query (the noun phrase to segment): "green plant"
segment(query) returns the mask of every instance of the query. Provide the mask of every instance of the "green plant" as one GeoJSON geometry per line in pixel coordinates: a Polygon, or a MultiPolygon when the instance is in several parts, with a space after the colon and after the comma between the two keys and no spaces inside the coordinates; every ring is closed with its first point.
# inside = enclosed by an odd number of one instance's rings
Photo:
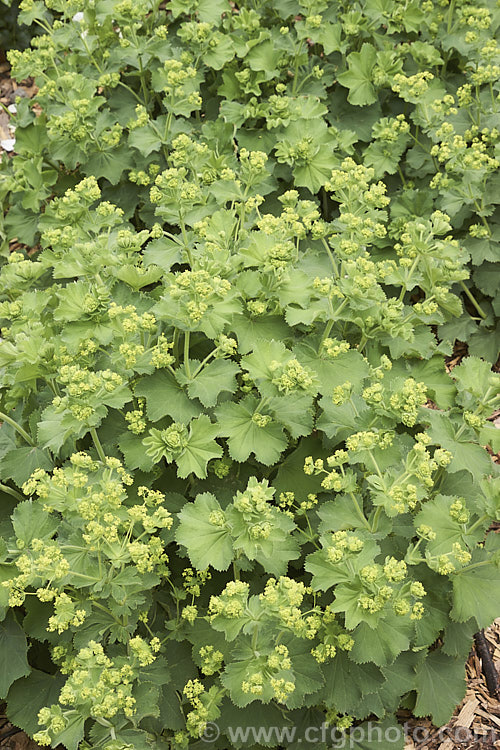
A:
{"type": "Polygon", "coordinates": [[[24,49],[29,46],[32,37],[37,31],[34,25],[27,27],[18,23],[19,5],[21,0],[0,0],[1,25],[0,26],[0,50],[5,51],[13,49],[24,49]]]}
{"type": "Polygon", "coordinates": [[[412,4],[256,2],[253,7],[172,1],[165,12],[157,2],[25,2],[22,17],[47,27],[31,51],[10,55],[17,76],[37,74],[39,116],[25,100],[18,103],[16,156],[1,163],[6,261],[1,270],[2,300],[0,474],[3,503],[0,600],[5,616],[0,632],[9,669],[1,670],[0,688],[10,718],[43,743],[85,748],[195,747],[210,721],[222,730],[213,747],[227,748],[232,726],[312,726],[326,720],[341,729],[374,715],[389,727],[400,703],[443,724],[464,693],[463,666],[473,633],[498,615],[491,592],[500,580],[499,536],[485,533],[499,514],[498,469],[481,445],[499,448],[498,433],[486,420],[500,399],[500,379],[489,363],[471,355],[448,376],[442,359],[461,330],[482,343],[496,304],[469,287],[469,261],[493,226],[496,132],[477,133],[467,116],[487,127],[498,105],[493,80],[467,89],[464,44],[471,60],[483,60],[499,11],[412,4]],[[6,251],[12,236],[37,247],[33,255],[6,251]],[[481,319],[480,325],[463,308],[462,293],[481,319]],[[454,46],[442,51],[443,28],[454,46]]]}

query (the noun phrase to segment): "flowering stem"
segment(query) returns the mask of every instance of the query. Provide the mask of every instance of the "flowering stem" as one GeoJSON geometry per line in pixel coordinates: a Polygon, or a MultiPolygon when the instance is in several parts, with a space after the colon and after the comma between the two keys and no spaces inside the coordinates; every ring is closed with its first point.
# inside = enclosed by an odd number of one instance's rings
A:
{"type": "Polygon", "coordinates": [[[329,320],[324,330],[323,335],[322,335],[320,344],[328,337],[332,329],[334,322],[333,320],[329,320]]]}
{"type": "Polygon", "coordinates": [[[15,490],[7,485],[0,483],[0,491],[10,495],[16,499],[20,502],[24,500],[23,496],[15,490]]]}
{"type": "Polygon", "coordinates": [[[465,293],[483,320],[487,318],[487,314],[483,310],[473,295],[463,281],[461,280],[459,283],[465,293]]]}
{"type": "Polygon", "coordinates": [[[241,580],[240,579],[240,570],[237,561],[233,561],[233,571],[234,579],[237,581],[241,580]]]}
{"type": "Polygon", "coordinates": [[[100,460],[104,463],[106,462],[106,456],[104,452],[103,448],[96,431],[95,427],[90,428],[90,432],[92,439],[100,460]]]}
{"type": "Polygon", "coordinates": [[[28,444],[34,447],[35,443],[30,436],[17,422],[7,415],[0,411],[0,421],[6,422],[14,428],[25,440],[28,444]]]}

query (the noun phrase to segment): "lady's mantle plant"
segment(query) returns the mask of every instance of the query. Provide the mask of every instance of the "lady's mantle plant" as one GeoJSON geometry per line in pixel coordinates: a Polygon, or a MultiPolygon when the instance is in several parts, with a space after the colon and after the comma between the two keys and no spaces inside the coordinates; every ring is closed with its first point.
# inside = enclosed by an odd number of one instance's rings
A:
{"type": "Polygon", "coordinates": [[[13,56],[18,75],[37,73],[43,114],[36,118],[27,103],[18,106],[17,156],[2,165],[7,233],[40,243],[34,254],[11,252],[1,270],[2,295],[0,474],[2,482],[1,641],[8,669],[0,670],[0,691],[11,719],[46,745],[112,750],[197,747],[209,721],[222,731],[213,747],[227,748],[232,727],[332,726],[342,729],[375,715],[388,728],[400,703],[442,724],[464,694],[463,664],[474,632],[499,615],[491,593],[500,582],[500,539],[486,530],[500,515],[499,472],[482,445],[498,450],[497,432],[487,420],[500,401],[500,378],[486,361],[470,356],[448,376],[442,358],[464,325],[482,340],[493,306],[470,290],[468,261],[485,241],[492,250],[497,132],[474,130],[480,117],[492,120],[498,106],[495,81],[481,80],[451,95],[445,87],[470,74],[463,55],[480,62],[490,49],[497,11],[490,8],[361,4],[356,10],[335,4],[261,3],[255,8],[171,2],[166,13],[154,2],[23,2],[25,20],[36,19],[48,29],[33,51],[13,56]],[[464,310],[463,289],[473,307],[486,323],[479,326],[464,310]],[[443,27],[449,30],[450,47],[442,51],[443,27]]]}

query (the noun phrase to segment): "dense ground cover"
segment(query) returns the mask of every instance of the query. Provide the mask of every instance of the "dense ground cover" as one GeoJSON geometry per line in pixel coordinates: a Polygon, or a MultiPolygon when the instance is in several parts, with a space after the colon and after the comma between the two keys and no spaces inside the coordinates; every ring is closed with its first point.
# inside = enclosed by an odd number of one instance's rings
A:
{"type": "Polygon", "coordinates": [[[500,582],[500,537],[485,532],[500,513],[498,469],[482,446],[499,451],[498,431],[486,420],[500,403],[500,376],[490,369],[497,356],[498,168],[499,10],[494,3],[340,2],[198,2],[23,0],[20,20],[43,28],[29,50],[9,54],[17,80],[34,75],[40,89],[34,101],[17,99],[15,156],[1,160],[2,242],[0,473],[2,496],[0,687],[10,719],[44,744],[115,749],[202,746],[199,737],[216,723],[215,748],[253,744],[233,737],[234,727],[297,727],[294,745],[326,719],[338,731],[373,717],[388,731],[400,704],[443,724],[464,694],[464,665],[473,633],[499,615],[492,591],[500,582]],[[448,376],[443,363],[456,339],[468,341],[470,355],[448,376]],[[15,237],[27,250],[8,251],[15,237]]]}

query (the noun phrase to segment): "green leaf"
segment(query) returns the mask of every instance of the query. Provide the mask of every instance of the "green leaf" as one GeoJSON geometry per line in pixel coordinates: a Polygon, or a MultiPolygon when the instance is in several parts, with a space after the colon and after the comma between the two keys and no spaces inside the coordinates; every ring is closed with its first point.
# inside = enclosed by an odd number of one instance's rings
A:
{"type": "Polygon", "coordinates": [[[453,620],[464,622],[474,617],[480,629],[488,627],[498,615],[498,605],[495,598],[491,592],[498,591],[500,584],[500,568],[496,565],[488,562],[488,557],[483,550],[479,549],[473,555],[471,564],[480,563],[478,567],[458,571],[453,577],[453,607],[450,614],[453,620]]]}
{"type": "Polygon", "coordinates": [[[23,630],[16,620],[12,611],[9,611],[5,620],[0,625],[0,698],[5,698],[10,687],[16,680],[29,674],[30,667],[27,661],[27,641],[23,630]]]}
{"type": "Polygon", "coordinates": [[[53,467],[53,463],[46,452],[36,447],[26,447],[13,449],[1,459],[0,466],[0,475],[5,479],[12,478],[19,487],[28,479],[35,469],[39,468],[50,471],[53,467]]]}
{"type": "Polygon", "coordinates": [[[66,724],[65,729],[53,736],[53,745],[56,746],[60,744],[64,746],[68,750],[77,750],[80,743],[84,736],[84,730],[85,718],[80,711],[74,710],[70,710],[65,714],[66,724]]]}
{"type": "Polygon", "coordinates": [[[201,409],[187,395],[170,372],[163,370],[158,370],[153,375],[142,378],[135,387],[134,391],[136,396],[142,396],[146,398],[146,409],[148,418],[154,423],[168,415],[176,422],[187,423],[194,417],[199,416],[201,409]]]}
{"type": "Polygon", "coordinates": [[[204,406],[209,407],[214,406],[217,402],[219,394],[223,392],[234,393],[237,387],[235,376],[241,370],[236,363],[222,359],[216,359],[204,367],[198,375],[192,380],[183,377],[183,381],[187,383],[187,390],[190,397],[194,399],[198,398],[204,406]]]}
{"type": "Polygon", "coordinates": [[[197,14],[201,22],[207,22],[211,24],[218,24],[223,13],[230,13],[230,6],[228,0],[200,0],[197,4],[197,14]]]}
{"type": "Polygon", "coordinates": [[[358,663],[374,662],[378,666],[384,666],[392,664],[397,656],[409,647],[410,639],[413,623],[408,621],[404,622],[395,615],[382,618],[376,628],[370,628],[368,624],[364,622],[360,623],[351,634],[354,639],[354,645],[350,653],[351,658],[358,663]]]}
{"type": "Polygon", "coordinates": [[[138,469],[145,472],[151,471],[154,464],[153,458],[147,455],[145,451],[141,436],[135,435],[129,431],[120,435],[117,440],[118,447],[123,454],[127,468],[131,470],[138,469]]]}
{"type": "Polygon", "coordinates": [[[313,401],[313,397],[309,395],[304,395],[292,394],[288,396],[278,396],[269,400],[268,407],[275,419],[283,425],[294,439],[303,436],[309,435],[312,431],[314,418],[313,401]]]}
{"type": "Polygon", "coordinates": [[[236,461],[245,462],[252,452],[258,461],[266,465],[271,465],[275,463],[288,443],[282,427],[272,420],[266,426],[260,426],[252,419],[259,403],[255,397],[247,396],[238,403],[231,402],[222,404],[216,411],[220,435],[227,437],[230,455],[236,461]]]}
{"type": "Polygon", "coordinates": [[[227,570],[233,558],[233,549],[230,533],[227,526],[220,527],[210,522],[210,514],[215,511],[220,513],[222,509],[216,498],[211,493],[204,493],[198,496],[193,503],[187,503],[178,515],[180,522],[175,535],[176,541],[186,547],[191,563],[199,570],[207,569],[210,565],[218,570],[227,570]]]}
{"type": "MultiPolygon", "coordinates": [[[[332,586],[339,583],[348,583],[352,581],[357,585],[358,581],[353,581],[353,573],[352,566],[347,567],[345,562],[335,563],[331,562],[328,558],[327,549],[321,549],[312,553],[306,558],[305,569],[313,575],[312,585],[315,590],[327,591],[332,586]]],[[[363,549],[356,555],[354,564],[357,571],[372,561],[379,551],[379,547],[373,540],[367,540],[364,544],[363,549]]],[[[340,593],[338,590],[336,596],[340,597],[340,593]]]]}
{"type": "Polygon", "coordinates": [[[364,718],[363,696],[376,692],[384,681],[384,676],[377,666],[370,664],[358,665],[350,659],[345,651],[338,651],[334,659],[323,668],[326,682],[324,695],[326,703],[335,707],[339,713],[347,713],[360,718],[364,718]]]}
{"type": "Polygon", "coordinates": [[[25,500],[17,505],[12,515],[12,521],[14,530],[17,538],[23,542],[25,546],[29,546],[34,538],[38,539],[47,540],[53,536],[57,529],[59,524],[57,518],[44,510],[40,504],[31,500],[25,500]]]}
{"type": "Polygon", "coordinates": [[[451,717],[455,708],[463,698],[466,690],[465,675],[465,669],[463,661],[446,655],[442,651],[437,649],[428,654],[427,658],[416,668],[415,682],[417,693],[417,699],[414,710],[415,716],[432,716],[435,725],[441,726],[447,723],[451,717]]]}
{"type": "Polygon", "coordinates": [[[51,675],[38,670],[33,670],[28,676],[17,680],[11,685],[7,698],[7,715],[11,723],[23,730],[32,737],[40,728],[37,717],[41,708],[57,703],[60,691],[65,682],[65,678],[61,674],[51,675]]]}
{"type": "Polygon", "coordinates": [[[264,71],[268,79],[270,79],[278,74],[278,70],[277,65],[282,54],[281,50],[277,49],[272,40],[267,40],[254,46],[245,57],[245,61],[253,71],[264,71]]]}
{"type": "MultiPolygon", "coordinates": [[[[406,747],[405,738],[405,732],[404,728],[395,718],[387,717],[374,725],[374,721],[369,721],[356,726],[351,732],[349,739],[349,747],[355,750],[398,750],[402,750],[406,747]]],[[[376,695],[372,694],[364,699],[365,702],[376,697],[379,698],[378,692],[376,695]]]]}
{"type": "Polygon", "coordinates": [[[452,369],[452,377],[456,380],[461,391],[465,390],[480,399],[483,399],[486,392],[500,392],[500,374],[491,372],[491,365],[477,357],[469,356],[458,366],[452,369]]]}
{"type": "Polygon", "coordinates": [[[143,157],[148,157],[152,152],[160,150],[162,143],[157,131],[154,127],[153,123],[149,122],[143,127],[134,129],[129,133],[128,140],[129,145],[138,150],[143,157]]]}
{"type": "Polygon", "coordinates": [[[291,330],[286,324],[282,317],[278,316],[266,316],[254,318],[239,315],[233,316],[233,328],[238,340],[238,350],[243,354],[250,352],[254,347],[255,343],[261,340],[268,342],[272,340],[284,340],[291,334],[291,330]]]}
{"type": "Polygon", "coordinates": [[[372,74],[377,55],[376,50],[370,43],[364,43],[361,48],[360,52],[352,52],[347,57],[348,69],[343,73],[337,75],[337,79],[341,84],[349,89],[348,101],[353,105],[362,106],[371,104],[375,102],[377,98],[375,88],[372,82],[372,74]]]}
{"type": "Polygon", "coordinates": [[[57,455],[64,444],[68,436],[68,431],[63,427],[64,413],[57,412],[54,406],[48,406],[42,413],[42,418],[38,425],[37,436],[42,448],[48,448],[57,455]]]}
{"type": "Polygon", "coordinates": [[[149,242],[143,252],[143,259],[144,265],[157,265],[168,273],[173,265],[179,262],[181,257],[181,246],[176,242],[167,238],[155,239],[149,242]]]}
{"type": "Polygon", "coordinates": [[[95,151],[81,167],[83,174],[94,176],[98,178],[105,177],[112,185],[116,185],[119,181],[123,171],[130,167],[130,154],[125,144],[122,144],[115,149],[108,151],[95,151]]]}
{"type": "Polygon", "coordinates": [[[222,447],[216,442],[215,438],[219,433],[218,425],[212,424],[208,415],[203,415],[191,421],[188,441],[187,445],[181,454],[175,459],[178,467],[178,476],[184,478],[193,473],[200,478],[205,478],[207,475],[207,465],[210,460],[214,458],[220,458],[223,454],[222,447]]]}

